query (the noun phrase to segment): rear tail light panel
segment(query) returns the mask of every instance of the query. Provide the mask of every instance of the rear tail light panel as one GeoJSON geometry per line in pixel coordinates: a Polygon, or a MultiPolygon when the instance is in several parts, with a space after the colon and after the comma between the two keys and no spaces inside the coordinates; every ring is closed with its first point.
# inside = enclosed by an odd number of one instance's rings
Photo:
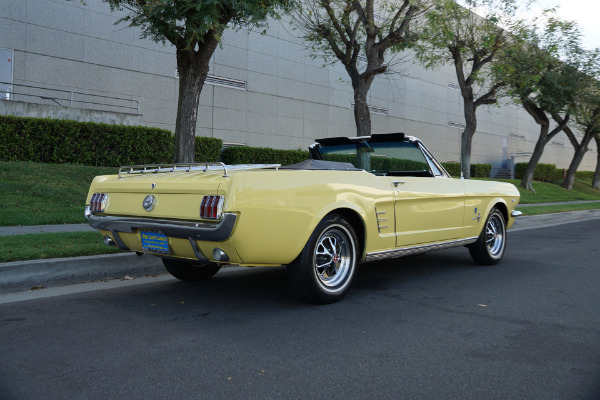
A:
{"type": "Polygon", "coordinates": [[[94,193],[91,198],[90,201],[90,211],[93,212],[104,212],[107,206],[108,202],[108,194],[106,193],[94,193]]]}
{"type": "Polygon", "coordinates": [[[203,197],[200,207],[200,217],[204,219],[211,219],[218,220],[222,218],[222,212],[224,200],[224,196],[211,195],[203,197]]]}

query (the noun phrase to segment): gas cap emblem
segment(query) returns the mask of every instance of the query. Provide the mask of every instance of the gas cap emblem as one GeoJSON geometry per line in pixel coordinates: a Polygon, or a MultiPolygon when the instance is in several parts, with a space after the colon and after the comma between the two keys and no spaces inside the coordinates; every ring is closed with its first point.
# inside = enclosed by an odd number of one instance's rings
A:
{"type": "Polygon", "coordinates": [[[147,211],[149,212],[152,211],[155,205],[155,196],[153,195],[149,195],[145,197],[143,201],[143,208],[147,211]]]}

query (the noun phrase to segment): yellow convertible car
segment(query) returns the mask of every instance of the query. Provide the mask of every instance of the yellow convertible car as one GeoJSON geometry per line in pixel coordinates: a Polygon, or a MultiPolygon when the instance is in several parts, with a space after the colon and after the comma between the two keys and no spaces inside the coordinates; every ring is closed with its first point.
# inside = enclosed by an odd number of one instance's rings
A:
{"type": "Polygon", "coordinates": [[[315,303],[328,303],[340,300],[349,290],[355,278],[359,263],[397,257],[457,246],[467,246],[474,261],[479,264],[488,265],[499,263],[505,251],[507,230],[520,213],[515,208],[519,200],[519,191],[511,184],[491,181],[452,179],[418,139],[399,133],[320,139],[310,147],[311,159],[295,165],[226,165],[221,163],[126,166],[120,168],[118,175],[97,176],[90,187],[85,214],[90,225],[101,232],[107,245],[113,245],[125,250],[161,256],[166,269],[175,277],[184,281],[196,281],[211,278],[223,265],[258,266],[287,266],[291,284],[302,297],[315,303]]]}

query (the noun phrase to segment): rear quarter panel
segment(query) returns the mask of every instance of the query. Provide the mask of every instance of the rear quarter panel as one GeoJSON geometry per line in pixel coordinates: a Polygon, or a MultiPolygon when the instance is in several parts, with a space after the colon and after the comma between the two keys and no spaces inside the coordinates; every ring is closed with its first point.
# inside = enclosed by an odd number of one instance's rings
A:
{"type": "Polygon", "coordinates": [[[376,219],[375,206],[379,210],[386,210],[393,216],[394,197],[392,189],[388,181],[362,171],[259,171],[237,176],[231,190],[237,199],[243,199],[236,210],[237,205],[231,204],[231,211],[239,211],[240,217],[233,234],[233,242],[245,264],[277,263],[288,264],[298,256],[319,222],[328,214],[339,209],[350,210],[360,217],[362,224],[355,227],[359,235],[366,237],[366,248],[393,248],[395,239],[393,221],[387,230],[379,231],[376,219]]]}

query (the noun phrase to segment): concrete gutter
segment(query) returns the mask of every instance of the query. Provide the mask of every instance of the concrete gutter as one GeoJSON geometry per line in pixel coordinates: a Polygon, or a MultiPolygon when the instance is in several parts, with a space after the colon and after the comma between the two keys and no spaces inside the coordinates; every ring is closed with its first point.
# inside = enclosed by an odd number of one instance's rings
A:
{"type": "Polygon", "coordinates": [[[545,214],[530,216],[522,216],[518,218],[510,232],[515,231],[540,228],[588,220],[600,219],[600,209],[589,209],[591,210],[576,211],[557,213],[545,214]]]}
{"type": "MultiPolygon", "coordinates": [[[[46,287],[99,280],[116,279],[122,279],[126,276],[136,277],[166,273],[160,258],[148,255],[138,256],[132,252],[116,254],[50,259],[0,263],[0,293],[26,290],[40,286],[46,287]]],[[[519,217],[510,231],[516,231],[546,227],[568,223],[596,219],[600,219],[600,209],[519,217]]]]}

